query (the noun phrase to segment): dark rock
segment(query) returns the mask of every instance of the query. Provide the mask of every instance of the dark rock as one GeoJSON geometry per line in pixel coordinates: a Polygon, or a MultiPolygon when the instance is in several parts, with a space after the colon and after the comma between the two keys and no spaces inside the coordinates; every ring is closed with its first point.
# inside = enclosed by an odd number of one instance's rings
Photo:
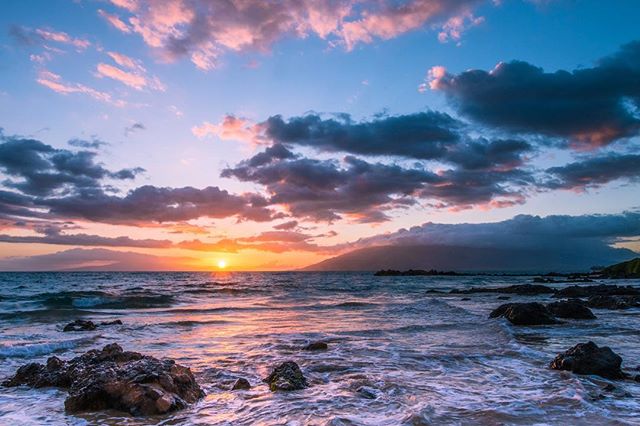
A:
{"type": "Polygon", "coordinates": [[[237,379],[232,388],[232,390],[247,390],[251,389],[251,385],[250,385],[249,381],[244,378],[241,378],[237,379]]]}
{"type": "Polygon", "coordinates": [[[587,343],[581,343],[558,355],[555,358],[550,364],[550,368],[560,370],[567,370],[577,374],[589,375],[593,374],[612,379],[623,379],[625,376],[621,369],[622,358],[616,354],[608,347],[598,347],[595,343],[591,341],[587,343]]]}
{"type": "Polygon", "coordinates": [[[498,295],[497,300],[509,300],[510,298],[510,296],[499,296],[498,295]]]}
{"type": "Polygon", "coordinates": [[[608,383],[610,384],[605,385],[602,389],[603,391],[612,392],[616,390],[616,387],[612,384],[608,383]]]}
{"type": "Polygon", "coordinates": [[[591,308],[616,310],[627,309],[633,307],[640,307],[640,296],[609,295],[599,295],[590,297],[586,303],[591,308]]]}
{"type": "Polygon", "coordinates": [[[515,285],[504,287],[473,287],[469,289],[460,290],[458,289],[451,290],[450,293],[455,294],[489,293],[502,293],[506,294],[529,295],[550,294],[555,293],[555,289],[543,285],[525,284],[521,284],[519,285],[515,285]]]}
{"type": "Polygon", "coordinates": [[[465,298],[461,298],[461,301],[468,301],[472,299],[468,297],[463,297],[465,298]]]}
{"type": "Polygon", "coordinates": [[[464,274],[457,273],[453,271],[439,271],[434,269],[430,270],[414,270],[412,269],[404,271],[394,270],[388,269],[390,270],[381,270],[376,272],[373,276],[459,276],[464,274]]]}
{"type": "Polygon", "coordinates": [[[117,319],[116,320],[108,321],[103,321],[99,323],[99,326],[105,326],[118,325],[122,325],[123,323],[121,320],[117,319]]]}
{"type": "Polygon", "coordinates": [[[362,397],[368,399],[375,399],[379,396],[377,390],[367,386],[362,386],[358,388],[356,392],[362,397]]]}
{"type": "Polygon", "coordinates": [[[640,290],[634,287],[628,286],[607,285],[601,284],[602,285],[583,286],[575,285],[563,288],[557,291],[555,297],[570,298],[575,298],[588,297],[600,295],[640,295],[640,290]]]}
{"type": "Polygon", "coordinates": [[[78,319],[68,324],[63,328],[63,332],[87,331],[96,330],[96,324],[89,320],[84,320],[78,319]]]}
{"type": "Polygon", "coordinates": [[[264,381],[268,384],[270,389],[272,392],[279,391],[287,391],[298,390],[306,388],[308,385],[307,381],[296,362],[290,361],[286,361],[277,366],[264,381]]]}
{"type": "Polygon", "coordinates": [[[584,303],[578,300],[564,300],[547,304],[547,309],[555,316],[560,318],[583,319],[596,319],[596,317],[589,308],[584,305],[584,303]]]}
{"type": "Polygon", "coordinates": [[[621,279],[640,278],[640,258],[635,258],[635,259],[625,262],[610,266],[603,269],[600,272],[604,277],[616,279],[621,279]]]}
{"type": "Polygon", "coordinates": [[[303,348],[303,350],[312,351],[319,351],[326,350],[328,349],[328,345],[326,342],[322,341],[318,341],[310,343],[303,348]]]}
{"type": "Polygon", "coordinates": [[[490,313],[490,318],[494,318],[503,316],[515,325],[537,325],[554,324],[558,323],[544,305],[536,302],[531,303],[512,303],[501,305],[490,313]]]}
{"type": "Polygon", "coordinates": [[[15,375],[1,384],[8,387],[23,385],[38,387],[48,386],[68,389],[69,395],[65,401],[65,410],[70,413],[111,409],[128,412],[134,415],[152,415],[165,413],[183,408],[204,396],[189,368],[178,365],[172,360],[161,360],[135,352],[124,351],[118,344],[110,344],[99,350],[91,350],[66,362],[54,357],[49,358],[46,366],[34,363],[20,367],[15,375]]]}

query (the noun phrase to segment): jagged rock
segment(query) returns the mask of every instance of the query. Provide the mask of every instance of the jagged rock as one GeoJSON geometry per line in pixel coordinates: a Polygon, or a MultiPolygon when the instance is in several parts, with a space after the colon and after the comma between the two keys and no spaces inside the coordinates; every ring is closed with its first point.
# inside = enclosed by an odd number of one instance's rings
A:
{"type": "Polygon", "coordinates": [[[556,356],[554,360],[550,363],[550,368],[560,370],[567,370],[577,374],[589,375],[593,374],[612,379],[621,379],[626,377],[621,368],[622,358],[616,354],[608,347],[598,347],[594,342],[590,341],[587,343],[581,343],[556,356]]]}
{"type": "Polygon", "coordinates": [[[135,352],[125,351],[116,343],[105,346],[102,350],[91,350],[66,362],[54,357],[49,358],[46,365],[33,363],[20,367],[15,375],[2,383],[3,387],[26,385],[34,387],[43,387],[48,386],[68,389],[69,395],[65,401],[65,410],[70,413],[111,409],[128,412],[134,415],[148,415],[161,414],[183,408],[205,396],[189,369],[177,364],[172,360],[161,360],[135,352]]]}
{"type": "Polygon", "coordinates": [[[584,305],[584,303],[578,300],[564,300],[547,304],[547,309],[555,316],[560,318],[583,319],[596,319],[596,317],[589,308],[584,305]]]}
{"type": "Polygon", "coordinates": [[[285,361],[276,367],[267,378],[264,379],[272,392],[279,391],[287,391],[298,390],[306,388],[308,385],[307,381],[299,367],[294,361],[285,361]]]}
{"type": "Polygon", "coordinates": [[[247,379],[243,378],[238,378],[234,384],[232,388],[232,390],[247,390],[251,389],[251,385],[247,379]]]}
{"type": "Polygon", "coordinates": [[[627,309],[633,307],[640,307],[640,296],[622,295],[599,295],[590,297],[586,303],[591,308],[616,310],[627,309]]]}
{"type": "Polygon", "coordinates": [[[310,351],[319,351],[326,350],[328,349],[328,345],[326,342],[322,341],[318,341],[310,343],[303,348],[303,350],[310,351]]]}
{"type": "Polygon", "coordinates": [[[530,303],[509,303],[500,306],[490,313],[490,318],[495,318],[503,316],[515,325],[537,325],[554,324],[558,323],[544,305],[536,302],[530,303]]]}
{"type": "Polygon", "coordinates": [[[116,320],[108,321],[103,321],[99,323],[99,326],[105,326],[118,325],[122,325],[123,323],[121,320],[117,319],[116,320]]]}
{"type": "Polygon", "coordinates": [[[95,330],[97,326],[95,323],[89,320],[84,320],[78,319],[68,324],[63,328],[63,332],[87,331],[95,330]]]}

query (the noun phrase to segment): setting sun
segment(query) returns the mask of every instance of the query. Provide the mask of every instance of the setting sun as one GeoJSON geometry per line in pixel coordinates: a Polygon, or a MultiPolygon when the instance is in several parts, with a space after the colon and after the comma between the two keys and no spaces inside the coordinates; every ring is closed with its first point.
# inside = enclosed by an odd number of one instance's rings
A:
{"type": "Polygon", "coordinates": [[[225,269],[227,265],[227,264],[226,260],[218,260],[217,263],[217,267],[220,269],[225,269]]]}

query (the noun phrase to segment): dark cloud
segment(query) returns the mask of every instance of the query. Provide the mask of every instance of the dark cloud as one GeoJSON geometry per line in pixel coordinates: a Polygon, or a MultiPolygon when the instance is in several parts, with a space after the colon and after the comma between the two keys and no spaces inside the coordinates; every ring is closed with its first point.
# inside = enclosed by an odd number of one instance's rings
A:
{"type": "Polygon", "coordinates": [[[63,149],[56,149],[37,140],[13,137],[6,137],[0,134],[0,171],[9,178],[2,182],[5,187],[18,190],[24,194],[43,197],[61,193],[73,193],[78,191],[101,188],[103,180],[107,178],[119,180],[132,179],[144,170],[140,168],[124,169],[114,172],[108,170],[94,160],[97,153],[89,151],[71,151],[63,149]]]}
{"type": "Polygon", "coordinates": [[[25,243],[44,244],[61,245],[84,246],[117,247],[156,248],[168,248],[172,246],[172,242],[168,240],[142,239],[140,240],[124,236],[118,237],[104,237],[96,235],[82,234],[73,234],[65,235],[57,233],[55,234],[40,236],[13,236],[4,234],[0,234],[0,242],[9,243],[25,243]]]}
{"type": "Polygon", "coordinates": [[[95,138],[89,140],[74,138],[67,142],[69,146],[80,148],[88,149],[92,149],[96,150],[104,146],[108,145],[108,143],[95,138]]]}
{"type": "Polygon", "coordinates": [[[402,229],[396,232],[363,239],[352,246],[356,248],[380,245],[443,245],[468,247],[527,248],[564,247],[577,249],[590,245],[595,248],[603,248],[621,239],[640,235],[640,212],[626,212],[621,214],[603,215],[583,215],[579,216],[553,215],[545,217],[526,215],[518,215],[511,219],[495,223],[459,224],[442,224],[429,222],[409,229],[402,229]]]}
{"type": "Polygon", "coordinates": [[[550,176],[545,186],[552,189],[581,189],[598,186],[620,179],[626,179],[630,181],[637,182],[640,178],[640,155],[628,154],[624,155],[613,153],[607,155],[585,159],[562,166],[549,168],[547,172],[550,176]]]}
{"type": "Polygon", "coordinates": [[[298,225],[298,221],[292,220],[294,221],[290,221],[279,224],[273,226],[274,229],[278,230],[282,230],[289,231],[295,229],[298,225]]]}
{"type": "Polygon", "coordinates": [[[432,74],[436,77],[430,83],[431,87],[446,93],[454,107],[462,114],[484,124],[511,131],[538,134],[568,139],[577,146],[590,147],[605,145],[619,139],[638,135],[640,128],[640,118],[638,114],[640,105],[640,43],[636,41],[623,46],[618,53],[600,60],[594,67],[567,71],[546,72],[541,68],[522,61],[500,63],[492,71],[472,70],[453,75],[439,71],[432,74]]]}
{"type": "MultiPolygon", "coordinates": [[[[520,202],[522,195],[512,187],[530,183],[531,179],[527,172],[509,169],[501,170],[478,170],[451,169],[436,173],[419,167],[407,168],[394,164],[370,163],[352,156],[346,156],[342,163],[331,160],[320,160],[288,155],[283,159],[271,159],[266,163],[261,152],[259,161],[253,161],[256,157],[243,161],[235,167],[223,170],[222,176],[262,184],[270,195],[269,203],[285,205],[294,216],[327,221],[335,220],[345,215],[362,222],[377,222],[388,220],[387,211],[414,205],[420,199],[434,199],[444,207],[466,206],[494,201],[495,197],[502,197],[503,201],[520,202]]],[[[469,160],[468,166],[474,168],[486,164],[481,159],[469,160]]],[[[510,152],[511,148],[506,144],[508,148],[498,147],[495,152],[510,152]]]]}
{"type": "Polygon", "coordinates": [[[129,136],[132,133],[143,130],[146,130],[146,126],[142,123],[140,122],[136,122],[129,126],[125,127],[125,128],[124,132],[125,136],[129,136]]]}

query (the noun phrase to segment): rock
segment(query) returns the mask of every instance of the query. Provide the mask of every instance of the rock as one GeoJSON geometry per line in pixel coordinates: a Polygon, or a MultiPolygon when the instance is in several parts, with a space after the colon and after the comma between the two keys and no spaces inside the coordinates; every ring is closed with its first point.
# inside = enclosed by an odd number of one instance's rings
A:
{"type": "Polygon", "coordinates": [[[49,358],[46,365],[34,363],[20,367],[14,376],[1,384],[8,387],[24,385],[35,387],[51,386],[68,390],[69,395],[65,401],[65,410],[70,413],[111,409],[128,412],[134,415],[148,415],[161,414],[181,409],[203,397],[204,393],[199,386],[189,368],[177,364],[172,360],[161,360],[135,352],[124,351],[118,344],[110,344],[99,350],[91,350],[66,362],[54,357],[49,358]]]}
{"type": "Polygon", "coordinates": [[[468,297],[464,297],[464,298],[459,299],[462,301],[469,301],[472,299],[468,297]]]}
{"type": "Polygon", "coordinates": [[[234,384],[232,388],[232,390],[247,390],[251,389],[251,386],[248,380],[244,378],[238,378],[234,384]]]}
{"type": "Polygon", "coordinates": [[[550,363],[550,368],[558,370],[567,370],[577,374],[589,375],[594,374],[610,379],[621,379],[626,377],[621,368],[622,358],[616,354],[608,347],[599,347],[593,342],[589,341],[588,343],[581,343],[556,356],[554,360],[550,363]]]}
{"type": "Polygon", "coordinates": [[[509,303],[500,306],[490,313],[490,318],[494,318],[503,316],[515,325],[537,325],[554,324],[558,323],[544,305],[536,302],[530,303],[509,303]]]}
{"type": "Polygon", "coordinates": [[[68,324],[63,328],[63,332],[87,331],[96,330],[96,324],[89,320],[84,320],[78,319],[68,324]]]}
{"type": "Polygon", "coordinates": [[[499,296],[498,295],[497,300],[509,300],[510,298],[510,296],[499,296]]]}
{"type": "Polygon", "coordinates": [[[612,384],[608,383],[610,384],[605,385],[602,389],[604,391],[608,392],[612,392],[616,390],[616,387],[612,384]]]}
{"type": "Polygon", "coordinates": [[[578,300],[564,300],[547,304],[547,309],[555,316],[560,318],[583,319],[596,319],[596,317],[589,308],[584,305],[584,303],[578,300]]]}
{"type": "Polygon", "coordinates": [[[550,294],[555,293],[556,290],[547,286],[530,284],[522,284],[520,285],[515,285],[504,287],[473,287],[469,289],[460,290],[458,289],[451,290],[450,293],[455,294],[489,293],[499,293],[523,295],[529,295],[550,294]]]}
{"type": "Polygon", "coordinates": [[[105,326],[118,325],[122,325],[123,323],[121,320],[117,319],[116,320],[108,321],[103,321],[99,323],[99,326],[105,326]]]}
{"type": "Polygon", "coordinates": [[[367,386],[361,386],[355,391],[362,397],[368,399],[375,399],[379,396],[377,390],[367,386]]]}
{"type": "Polygon", "coordinates": [[[640,296],[612,295],[599,295],[590,297],[586,303],[591,308],[616,310],[627,309],[633,307],[640,307],[640,296]]]}
{"type": "Polygon", "coordinates": [[[267,378],[264,379],[272,392],[279,391],[290,391],[303,389],[307,387],[308,385],[307,381],[296,362],[290,361],[285,361],[276,367],[267,378]]]}
{"type": "Polygon", "coordinates": [[[601,285],[582,286],[576,285],[566,287],[557,291],[555,297],[568,298],[578,298],[595,296],[600,295],[640,295],[640,290],[631,286],[622,286],[601,284],[601,285]]]}
{"type": "Polygon", "coordinates": [[[316,341],[311,343],[310,343],[303,348],[303,350],[310,351],[319,351],[326,350],[328,349],[328,345],[326,342],[322,341],[316,341]]]}

